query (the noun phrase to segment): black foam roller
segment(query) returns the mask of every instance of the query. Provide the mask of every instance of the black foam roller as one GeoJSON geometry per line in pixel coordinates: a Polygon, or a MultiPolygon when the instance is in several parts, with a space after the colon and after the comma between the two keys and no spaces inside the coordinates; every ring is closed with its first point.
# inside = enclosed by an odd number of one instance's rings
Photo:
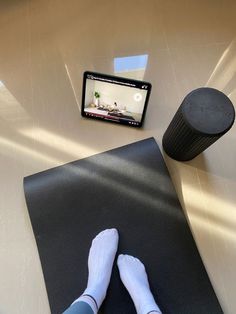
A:
{"type": "Polygon", "coordinates": [[[231,128],[235,119],[235,111],[232,103],[228,97],[224,93],[212,88],[200,88],[193,91],[186,96],[164,134],[162,143],[165,151],[171,158],[181,161],[191,160],[215,142],[231,128]]]}

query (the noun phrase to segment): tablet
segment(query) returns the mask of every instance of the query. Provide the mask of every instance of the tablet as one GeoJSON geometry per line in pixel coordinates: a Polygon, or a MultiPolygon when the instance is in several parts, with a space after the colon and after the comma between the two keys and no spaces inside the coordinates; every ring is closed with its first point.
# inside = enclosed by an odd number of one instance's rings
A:
{"type": "Polygon", "coordinates": [[[83,117],[98,119],[105,121],[128,125],[134,127],[141,127],[143,123],[148,102],[151,90],[151,84],[147,82],[135,80],[99,73],[86,71],[83,78],[82,108],[81,113],[83,117]]]}

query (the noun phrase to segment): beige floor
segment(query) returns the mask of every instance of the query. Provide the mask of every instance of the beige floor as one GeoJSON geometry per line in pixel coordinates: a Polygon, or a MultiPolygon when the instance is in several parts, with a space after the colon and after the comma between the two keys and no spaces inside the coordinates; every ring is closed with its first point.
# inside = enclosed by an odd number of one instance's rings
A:
{"type": "MultiPolygon", "coordinates": [[[[236,105],[236,2],[228,0],[98,0],[15,0],[7,1],[1,0],[0,5],[0,186],[1,191],[0,206],[0,314],[46,314],[50,312],[36,246],[25,203],[22,182],[24,176],[141,139],[152,136],[161,144],[162,135],[184,96],[191,90],[200,86],[213,86],[225,92],[236,105]],[[153,88],[144,128],[139,130],[106,123],[86,120],[80,117],[82,74],[84,70],[93,70],[113,74],[114,57],[148,54],[148,63],[143,78],[152,83],[153,88]]],[[[225,313],[236,314],[236,165],[236,125],[222,139],[193,161],[186,163],[176,162],[165,156],[169,168],[207,270],[225,313]]]]}

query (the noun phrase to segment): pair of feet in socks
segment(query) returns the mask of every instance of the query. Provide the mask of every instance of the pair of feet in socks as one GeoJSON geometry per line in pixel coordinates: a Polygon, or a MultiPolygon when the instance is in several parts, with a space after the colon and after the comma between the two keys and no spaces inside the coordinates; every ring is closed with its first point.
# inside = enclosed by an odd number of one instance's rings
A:
{"type": "MultiPolygon", "coordinates": [[[[88,263],[88,267],[89,273],[87,287],[82,296],[89,296],[94,300],[98,308],[100,307],[105,297],[110,280],[113,265],[118,246],[119,235],[117,229],[107,229],[97,235],[92,242],[89,254],[88,263]]],[[[120,277],[124,285],[128,291],[133,301],[138,314],[157,313],[161,313],[161,312],[154,299],[150,289],[147,276],[144,265],[136,258],[128,255],[119,255],[117,262],[120,274],[120,277]]],[[[75,301],[75,302],[80,300],[80,298],[75,301]]]]}

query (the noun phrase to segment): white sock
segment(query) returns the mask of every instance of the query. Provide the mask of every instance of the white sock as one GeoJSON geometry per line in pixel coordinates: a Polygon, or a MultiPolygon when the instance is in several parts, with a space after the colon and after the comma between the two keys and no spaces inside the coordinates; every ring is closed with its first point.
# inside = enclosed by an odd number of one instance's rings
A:
{"type": "Polygon", "coordinates": [[[87,287],[81,297],[74,302],[76,302],[89,295],[95,302],[98,311],[106,295],[107,290],[110,280],[114,259],[117,251],[118,245],[118,231],[115,229],[106,229],[98,234],[94,239],[91,246],[89,254],[88,263],[88,271],[89,271],[87,287]]]}
{"type": "Polygon", "coordinates": [[[147,276],[144,265],[137,258],[127,255],[119,255],[117,264],[119,269],[120,275],[122,281],[129,293],[135,305],[136,310],[138,314],[157,313],[161,313],[161,312],[155,301],[150,289],[147,276]]]}

